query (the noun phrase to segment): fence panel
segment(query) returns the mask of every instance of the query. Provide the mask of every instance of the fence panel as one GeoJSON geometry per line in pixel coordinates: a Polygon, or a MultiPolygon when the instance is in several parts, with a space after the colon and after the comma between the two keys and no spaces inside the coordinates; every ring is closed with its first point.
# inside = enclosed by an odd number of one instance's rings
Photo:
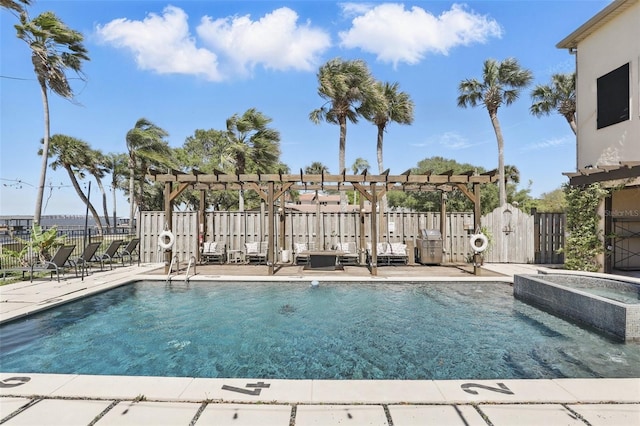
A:
{"type": "MultiPolygon", "coordinates": [[[[316,247],[330,247],[340,242],[355,241],[359,249],[361,240],[361,229],[364,230],[364,241],[371,241],[371,213],[350,212],[330,213],[287,212],[285,216],[285,246],[276,249],[291,250],[295,242],[315,242],[316,247]],[[361,220],[365,221],[361,228],[361,220]]],[[[228,250],[244,250],[244,242],[259,241],[268,241],[268,218],[266,213],[257,212],[217,211],[205,213],[205,230],[204,241],[225,241],[228,250]]],[[[391,212],[385,213],[382,219],[386,221],[385,234],[379,236],[379,241],[403,242],[414,241],[421,236],[420,229],[440,229],[440,214],[436,212],[391,212]]],[[[443,234],[444,262],[466,263],[470,253],[468,238],[469,223],[473,223],[472,213],[462,212],[447,213],[445,236],[443,234]]],[[[175,240],[174,255],[178,255],[179,261],[187,261],[189,257],[197,252],[198,218],[196,213],[175,212],[173,218],[175,240]]],[[[164,260],[158,254],[157,238],[164,228],[164,212],[143,212],[140,219],[141,231],[141,262],[159,262],[164,260]]],[[[276,213],[275,218],[275,242],[279,244],[279,218],[276,213]]],[[[381,220],[377,214],[375,220],[381,220]]]]}
{"type": "Polygon", "coordinates": [[[565,239],[565,225],[566,215],[563,213],[539,213],[533,208],[532,213],[534,217],[534,262],[537,264],[564,264],[564,254],[557,252],[564,247],[565,239]]]}

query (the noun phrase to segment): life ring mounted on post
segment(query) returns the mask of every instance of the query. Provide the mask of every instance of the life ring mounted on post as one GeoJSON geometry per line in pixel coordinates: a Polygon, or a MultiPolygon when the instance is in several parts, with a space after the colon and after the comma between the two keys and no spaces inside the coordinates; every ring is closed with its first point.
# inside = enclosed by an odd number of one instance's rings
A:
{"type": "Polygon", "coordinates": [[[175,238],[173,234],[170,230],[163,230],[158,237],[158,246],[165,250],[170,250],[173,246],[175,242],[175,238]]]}
{"type": "Polygon", "coordinates": [[[481,233],[472,234],[470,238],[470,243],[472,250],[476,253],[480,253],[484,252],[487,248],[489,243],[488,239],[485,235],[481,233]],[[478,240],[481,243],[478,246],[478,240]]]}

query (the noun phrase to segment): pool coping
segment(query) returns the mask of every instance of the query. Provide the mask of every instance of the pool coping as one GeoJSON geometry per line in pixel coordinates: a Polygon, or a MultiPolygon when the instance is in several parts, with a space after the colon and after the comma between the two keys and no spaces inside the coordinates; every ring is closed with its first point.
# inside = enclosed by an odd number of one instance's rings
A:
{"type": "Polygon", "coordinates": [[[137,376],[109,376],[65,374],[1,373],[1,381],[6,387],[0,387],[0,397],[26,397],[31,398],[117,400],[164,402],[270,404],[471,404],[485,403],[516,404],[536,403],[541,404],[578,404],[585,403],[598,404],[627,403],[640,404],[640,378],[586,379],[431,380],[309,380],[165,377],[137,376]]]}

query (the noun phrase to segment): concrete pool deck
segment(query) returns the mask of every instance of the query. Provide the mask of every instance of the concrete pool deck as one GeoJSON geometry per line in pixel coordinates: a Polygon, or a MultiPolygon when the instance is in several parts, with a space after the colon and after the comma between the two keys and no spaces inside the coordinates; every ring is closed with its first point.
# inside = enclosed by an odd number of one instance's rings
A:
{"type": "MultiPolygon", "coordinates": [[[[0,424],[15,425],[142,425],[191,425],[195,424],[300,426],[344,424],[351,425],[510,425],[640,425],[640,378],[620,379],[471,380],[357,381],[248,379],[216,379],[160,377],[101,376],[19,373],[2,373],[0,365],[0,424]]],[[[393,280],[397,279],[443,281],[464,279],[469,280],[512,282],[513,274],[529,274],[548,269],[540,265],[486,264],[480,276],[472,276],[461,267],[380,267],[378,277],[368,277],[366,268],[324,273],[283,268],[273,277],[265,277],[262,267],[234,265],[230,276],[226,266],[199,267],[193,281],[204,279],[254,280],[260,274],[264,280],[393,280]]],[[[66,277],[60,283],[47,279],[0,286],[0,323],[138,279],[163,279],[155,263],[94,273],[83,279],[66,277]]],[[[173,276],[173,280],[184,280],[184,276],[173,276]]]]}

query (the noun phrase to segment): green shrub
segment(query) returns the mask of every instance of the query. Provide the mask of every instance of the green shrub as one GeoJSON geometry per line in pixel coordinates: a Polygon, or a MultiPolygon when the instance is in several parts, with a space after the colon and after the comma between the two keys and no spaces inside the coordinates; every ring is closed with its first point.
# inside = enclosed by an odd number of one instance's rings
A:
{"type": "Polygon", "coordinates": [[[572,186],[567,184],[563,186],[567,203],[566,215],[567,225],[567,234],[564,251],[566,269],[595,272],[599,270],[601,266],[597,260],[597,256],[604,252],[603,230],[599,229],[600,216],[598,212],[598,208],[603,199],[609,194],[608,190],[601,187],[598,182],[587,186],[572,186]]]}

